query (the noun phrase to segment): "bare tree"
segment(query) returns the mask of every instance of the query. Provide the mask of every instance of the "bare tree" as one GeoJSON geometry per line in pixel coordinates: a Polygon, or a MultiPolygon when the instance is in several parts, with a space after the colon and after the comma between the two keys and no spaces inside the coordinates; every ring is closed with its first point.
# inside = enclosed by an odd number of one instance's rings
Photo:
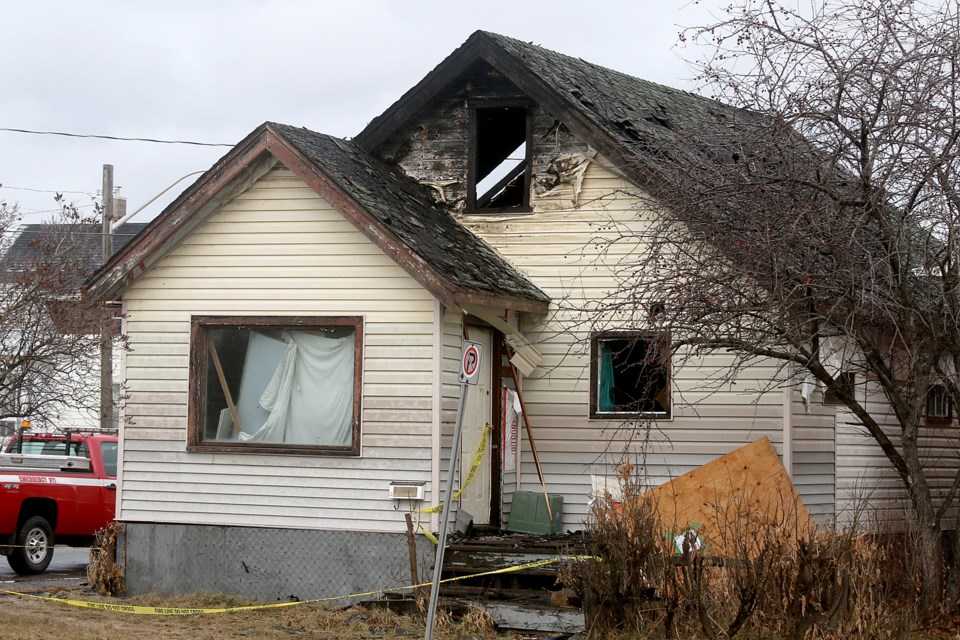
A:
{"type": "Polygon", "coordinates": [[[64,412],[87,411],[97,415],[99,408],[98,370],[100,308],[93,308],[81,292],[81,284],[99,262],[99,236],[91,236],[99,227],[97,220],[84,218],[76,207],[67,203],[58,195],[59,213],[42,224],[21,226],[17,207],[0,201],[0,234],[3,244],[0,260],[0,418],[26,419],[50,426],[60,426],[59,419],[64,412]]]}
{"type": "Polygon", "coordinates": [[[936,490],[925,471],[921,435],[932,399],[960,407],[960,93],[960,16],[957,4],[882,0],[812,3],[801,11],[771,0],[750,0],[729,9],[721,22],[686,32],[682,39],[705,46],[710,55],[697,66],[701,82],[730,107],[704,108],[698,122],[670,123],[643,141],[648,152],[637,160],[652,179],[646,187],[664,214],[638,237],[626,230],[611,243],[644,247],[618,263],[619,289],[588,310],[595,327],[610,321],[655,324],[670,335],[675,358],[710,350],[729,351],[737,361],[724,375],[730,380],[752,361],[781,362],[784,385],[815,380],[844,406],[882,451],[904,486],[919,532],[925,606],[941,592],[942,563],[939,541],[942,521],[957,497],[960,475],[946,489],[936,490]],[[886,401],[874,404],[849,384],[853,374],[886,401]],[[648,305],[661,302],[653,320],[648,305]]]}

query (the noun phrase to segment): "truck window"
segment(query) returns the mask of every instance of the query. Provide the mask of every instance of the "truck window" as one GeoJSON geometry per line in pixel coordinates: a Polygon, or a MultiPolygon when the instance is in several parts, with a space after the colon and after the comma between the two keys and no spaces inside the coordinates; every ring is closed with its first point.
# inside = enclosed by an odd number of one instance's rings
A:
{"type": "MultiPolygon", "coordinates": [[[[44,455],[64,455],[64,451],[66,445],[65,441],[47,441],[42,444],[42,449],[38,452],[44,455]]],[[[71,455],[80,455],[81,443],[73,442],[71,445],[71,455]]],[[[24,442],[24,453],[28,453],[27,446],[31,442],[24,442]]]]}
{"type": "MultiPolygon", "coordinates": [[[[29,454],[56,455],[63,455],[65,443],[60,443],[59,451],[55,449],[57,443],[48,441],[24,441],[22,444],[22,454],[29,454]]],[[[14,440],[11,449],[13,452],[17,452],[18,444],[14,440]]]]}
{"type": "Polygon", "coordinates": [[[101,453],[103,460],[105,474],[111,477],[116,477],[117,473],[118,443],[116,442],[103,442],[101,445],[101,453]]]}
{"type": "MultiPolygon", "coordinates": [[[[64,455],[65,441],[33,440],[24,440],[22,447],[22,454],[60,455],[64,455]]],[[[71,455],[76,455],[87,457],[85,443],[73,442],[71,446],[71,455]]],[[[14,438],[7,447],[7,452],[17,452],[17,442],[14,438]]]]}

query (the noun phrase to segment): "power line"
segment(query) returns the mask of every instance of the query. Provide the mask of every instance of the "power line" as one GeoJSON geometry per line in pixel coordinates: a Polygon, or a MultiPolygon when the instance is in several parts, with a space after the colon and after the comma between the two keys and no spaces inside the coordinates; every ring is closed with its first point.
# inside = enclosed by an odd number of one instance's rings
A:
{"type": "Polygon", "coordinates": [[[0,183],[0,189],[20,190],[41,193],[60,193],[83,194],[93,196],[94,194],[86,191],[66,190],[51,190],[20,187],[8,186],[0,183]]]}
{"type": "MultiPolygon", "coordinates": [[[[34,215],[48,213],[56,213],[62,211],[62,208],[54,208],[52,209],[41,210],[23,209],[18,209],[17,212],[22,215],[34,215]]],[[[87,208],[95,206],[94,202],[89,204],[71,205],[73,208],[80,209],[87,208]]]]}
{"type": "Polygon", "coordinates": [[[39,135],[48,135],[78,138],[87,138],[120,141],[146,142],[164,144],[178,144],[198,146],[217,147],[233,147],[233,144],[219,143],[213,143],[179,140],[171,140],[148,138],[85,134],[51,131],[41,131],[0,127],[0,132],[10,132],[39,135]]]}

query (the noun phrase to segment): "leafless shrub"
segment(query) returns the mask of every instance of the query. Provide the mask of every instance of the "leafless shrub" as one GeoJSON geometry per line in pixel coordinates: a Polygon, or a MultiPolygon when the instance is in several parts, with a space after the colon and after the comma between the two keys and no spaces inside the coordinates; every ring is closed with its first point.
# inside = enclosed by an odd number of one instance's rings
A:
{"type": "Polygon", "coordinates": [[[115,521],[104,528],[96,532],[94,545],[90,548],[90,556],[87,571],[89,586],[100,594],[112,596],[122,595],[125,589],[125,576],[123,571],[116,563],[117,541],[118,535],[122,533],[124,525],[115,521]]]}
{"type": "Polygon", "coordinates": [[[627,465],[620,470],[624,486],[623,503],[615,503],[608,495],[595,503],[586,536],[589,553],[597,558],[569,564],[561,570],[561,582],[581,592],[589,635],[593,638],[628,637],[727,638],[756,635],[795,639],[841,637],[900,637],[910,628],[920,610],[919,546],[907,530],[864,536],[854,527],[841,530],[826,528],[799,530],[788,518],[750,510],[750,500],[735,500],[723,505],[710,505],[717,510],[716,525],[701,549],[689,532],[665,531],[657,509],[640,491],[641,486],[627,465]]]}
{"type": "Polygon", "coordinates": [[[41,224],[21,227],[17,207],[0,201],[0,343],[0,417],[26,418],[42,426],[59,427],[61,415],[76,411],[99,415],[99,399],[88,382],[95,378],[98,369],[99,333],[104,311],[92,305],[81,289],[83,281],[99,263],[99,236],[89,234],[96,219],[82,215],[78,209],[58,196],[59,212],[41,224]]]}
{"type": "Polygon", "coordinates": [[[612,632],[637,630],[657,625],[664,612],[651,605],[651,598],[663,589],[662,581],[666,575],[664,564],[669,558],[667,547],[669,543],[663,538],[653,505],[641,498],[642,486],[630,464],[622,464],[618,472],[622,491],[622,502],[615,502],[609,494],[597,498],[592,509],[587,544],[591,558],[561,567],[560,580],[581,593],[588,631],[595,637],[601,637],[612,632]]]}

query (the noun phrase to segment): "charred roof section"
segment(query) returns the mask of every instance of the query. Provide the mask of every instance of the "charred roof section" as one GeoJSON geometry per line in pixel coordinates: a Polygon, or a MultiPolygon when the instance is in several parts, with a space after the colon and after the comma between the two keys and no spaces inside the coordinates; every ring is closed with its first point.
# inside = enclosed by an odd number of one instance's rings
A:
{"type": "Polygon", "coordinates": [[[371,151],[392,143],[391,138],[422,109],[453,83],[466,82],[480,60],[488,64],[533,100],[556,117],[577,136],[617,163],[621,170],[641,184],[656,182],[658,155],[666,143],[686,131],[707,142],[701,153],[714,155],[713,161],[735,161],[736,148],[730,132],[736,124],[760,121],[763,116],[688,92],[647,81],[573,57],[494,33],[477,31],[460,47],[382,114],[373,120],[357,137],[358,144],[371,151]],[[726,138],[732,139],[728,149],[724,143],[726,138]]]}
{"type": "Polygon", "coordinates": [[[291,170],[318,194],[325,198],[359,230],[444,303],[450,305],[472,303],[544,314],[551,299],[479,238],[435,206],[428,189],[395,168],[370,156],[355,143],[289,125],[268,122],[258,127],[180,195],[137,238],[118,251],[84,286],[97,298],[116,299],[225,202],[257,180],[279,162],[291,170]]]}
{"type": "Polygon", "coordinates": [[[478,293],[490,296],[523,299],[546,306],[551,299],[483,241],[435,205],[428,188],[411,179],[396,168],[372,157],[354,142],[283,124],[269,123],[269,127],[274,129],[342,189],[409,250],[431,266],[463,295],[478,293]]]}

